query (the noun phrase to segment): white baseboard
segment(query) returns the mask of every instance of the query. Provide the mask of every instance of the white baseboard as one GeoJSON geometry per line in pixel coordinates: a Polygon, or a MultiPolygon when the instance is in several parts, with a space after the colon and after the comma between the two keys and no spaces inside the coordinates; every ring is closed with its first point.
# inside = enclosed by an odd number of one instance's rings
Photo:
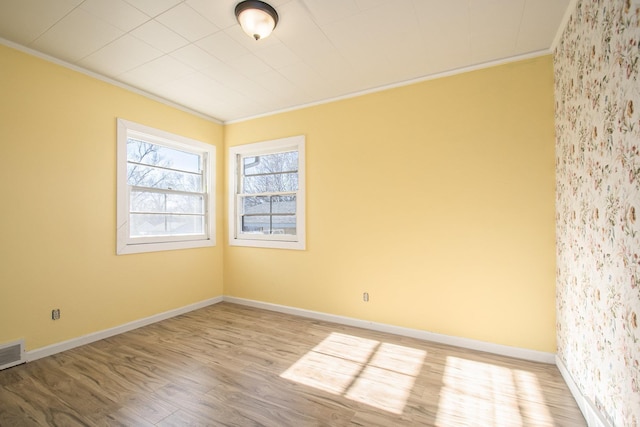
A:
{"type": "Polygon", "coordinates": [[[68,350],[122,333],[126,332],[154,323],[224,301],[222,296],[201,301],[182,307],[137,320],[111,328],[86,335],[26,352],[25,358],[27,362],[33,361],[48,356],[68,350]]]}
{"type": "Polygon", "coordinates": [[[589,427],[612,427],[605,419],[599,410],[595,406],[593,402],[582,393],[564,364],[560,358],[556,356],[556,364],[563,378],[580,409],[589,427]]]}
{"type": "Polygon", "coordinates": [[[226,296],[221,296],[130,322],[125,324],[26,352],[25,357],[27,362],[35,360],[71,349],[119,334],[224,301],[288,314],[356,327],[404,336],[465,348],[532,361],[553,364],[557,362],[554,354],[539,351],[508,346],[465,338],[451,336],[420,330],[379,323],[348,317],[258,301],[226,296]]]}
{"type": "Polygon", "coordinates": [[[554,354],[550,353],[490,343],[482,341],[445,335],[426,331],[367,321],[359,319],[335,315],[292,307],[234,297],[224,296],[224,301],[303,317],[383,332],[425,340],[460,347],[516,358],[543,363],[554,364],[556,359],[554,354]]]}

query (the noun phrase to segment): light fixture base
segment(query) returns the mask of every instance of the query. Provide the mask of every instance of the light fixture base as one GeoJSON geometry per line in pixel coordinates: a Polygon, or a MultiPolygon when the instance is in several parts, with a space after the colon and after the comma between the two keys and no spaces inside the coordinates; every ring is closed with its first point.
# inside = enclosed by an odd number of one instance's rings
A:
{"type": "Polygon", "coordinates": [[[279,17],[275,9],[265,2],[257,0],[246,0],[237,4],[235,8],[235,15],[240,25],[244,32],[256,40],[260,40],[269,36],[278,23],[279,17]]]}

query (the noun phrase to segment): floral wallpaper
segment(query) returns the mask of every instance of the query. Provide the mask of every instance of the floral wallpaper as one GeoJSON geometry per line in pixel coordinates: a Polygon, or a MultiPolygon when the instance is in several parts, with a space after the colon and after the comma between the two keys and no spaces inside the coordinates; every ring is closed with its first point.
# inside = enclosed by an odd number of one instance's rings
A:
{"type": "Polygon", "coordinates": [[[616,426],[640,426],[640,0],[579,0],[555,51],[556,143],[557,322],[558,355],[582,392],[610,423],[616,426]]]}

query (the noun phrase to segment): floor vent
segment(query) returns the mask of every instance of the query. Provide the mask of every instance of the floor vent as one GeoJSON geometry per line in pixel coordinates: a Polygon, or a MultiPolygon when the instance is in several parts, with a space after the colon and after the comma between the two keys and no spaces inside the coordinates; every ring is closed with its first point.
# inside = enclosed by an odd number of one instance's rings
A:
{"type": "Polygon", "coordinates": [[[25,362],[24,357],[24,339],[0,345],[0,370],[8,368],[25,362]]]}

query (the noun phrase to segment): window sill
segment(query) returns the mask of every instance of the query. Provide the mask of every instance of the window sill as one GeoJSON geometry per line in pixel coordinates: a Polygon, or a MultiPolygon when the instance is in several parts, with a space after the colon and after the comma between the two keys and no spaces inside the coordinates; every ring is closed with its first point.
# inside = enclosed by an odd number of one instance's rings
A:
{"type": "Polygon", "coordinates": [[[260,240],[231,238],[229,242],[230,246],[252,247],[265,248],[279,249],[300,250],[306,250],[306,246],[304,241],[299,241],[295,242],[291,241],[260,240]]]}
{"type": "Polygon", "coordinates": [[[215,246],[215,239],[205,239],[203,240],[187,241],[152,243],[144,243],[128,244],[117,248],[117,255],[165,251],[186,249],[207,247],[211,247],[215,246]]]}

